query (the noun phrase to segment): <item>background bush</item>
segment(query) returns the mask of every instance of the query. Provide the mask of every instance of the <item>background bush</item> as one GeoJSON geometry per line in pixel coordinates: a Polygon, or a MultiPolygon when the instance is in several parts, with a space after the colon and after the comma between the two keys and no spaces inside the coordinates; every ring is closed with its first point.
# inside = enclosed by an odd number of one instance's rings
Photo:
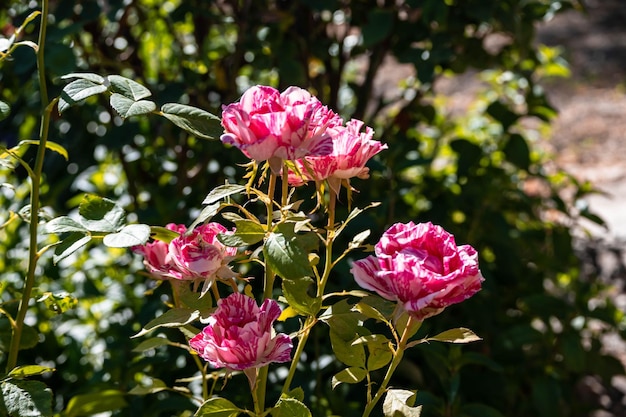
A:
{"type": "MultiPolygon", "coordinates": [[[[464,348],[431,344],[411,351],[397,382],[418,389],[418,402],[425,404],[423,416],[582,416],[602,406],[576,389],[588,375],[606,383],[625,370],[618,360],[602,353],[600,338],[607,332],[623,332],[624,318],[607,297],[607,288],[593,279],[582,279],[573,244],[581,216],[600,221],[575,203],[592,189],[552,166],[534,141],[545,132],[555,114],[540,86],[543,77],[568,73],[555,50],[535,44],[535,25],[560,11],[581,6],[575,1],[531,0],[312,1],[80,1],[52,1],[46,60],[51,98],[59,95],[65,83],[59,76],[72,72],[125,75],[149,87],[158,103],[185,102],[219,115],[221,106],[236,100],[245,89],[257,83],[283,88],[294,84],[308,89],[346,118],[362,118],[389,147],[370,167],[372,178],[366,182],[354,181],[353,207],[379,200],[383,204],[350,224],[355,231],[372,228],[372,244],[392,222],[433,221],[455,234],[458,244],[471,243],[480,253],[485,288],[469,301],[448,309],[420,331],[432,334],[458,325],[472,329],[485,340],[464,348]],[[468,113],[451,115],[447,99],[438,92],[438,81],[451,75],[469,73],[481,78],[482,87],[468,113]]],[[[136,221],[156,225],[192,222],[206,193],[224,181],[237,182],[242,177],[244,156],[218,142],[194,138],[163,119],[154,117],[122,120],[100,99],[91,98],[56,119],[51,137],[70,151],[70,164],[52,153],[45,163],[46,187],[43,202],[51,216],[74,211],[86,192],[118,200],[136,221]]],[[[131,351],[139,342],[129,338],[164,309],[161,295],[167,291],[141,274],[141,262],[129,252],[93,247],[55,266],[45,261],[38,293],[64,290],[78,299],[76,307],[58,316],[39,301],[33,309],[29,349],[22,353],[22,360],[48,364],[58,370],[44,381],[54,390],[57,410],[64,409],[73,396],[111,389],[128,392],[151,376],[170,386],[193,372],[184,353],[165,346],[143,354],[131,351]]],[[[39,105],[33,52],[20,47],[0,71],[0,99],[12,105],[10,117],[0,123],[0,141],[5,147],[38,135],[39,105]]],[[[340,365],[328,360],[327,329],[318,328],[305,365],[293,385],[301,385],[312,399],[314,415],[351,415],[361,407],[346,385],[332,392],[329,381],[340,365]]],[[[0,230],[2,309],[14,310],[25,267],[26,224],[12,223],[0,230]]],[[[158,394],[111,396],[120,408],[114,415],[175,415],[195,408],[184,396],[164,390],[158,394]]],[[[24,172],[2,170],[2,222],[27,204],[24,172]]],[[[3,33],[8,36],[37,5],[12,0],[0,12],[3,33]]],[[[339,289],[355,287],[346,262],[329,283],[339,289]]],[[[7,320],[0,316],[0,363],[10,333],[7,320]]],[[[31,24],[23,38],[36,39],[36,24],[31,24]]]]}

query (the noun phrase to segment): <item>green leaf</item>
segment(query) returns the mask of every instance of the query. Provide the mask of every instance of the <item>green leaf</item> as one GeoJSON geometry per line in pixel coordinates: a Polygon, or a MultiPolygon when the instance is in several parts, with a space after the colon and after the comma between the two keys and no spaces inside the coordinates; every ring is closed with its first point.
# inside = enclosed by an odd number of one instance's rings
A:
{"type": "Polygon", "coordinates": [[[52,416],[52,391],[48,389],[44,383],[38,381],[20,380],[16,380],[11,378],[3,381],[0,385],[4,406],[9,416],[14,417],[47,417],[52,416]]]}
{"type": "Polygon", "coordinates": [[[181,104],[171,103],[167,103],[161,107],[161,115],[166,118],[179,127],[196,136],[206,139],[214,139],[220,136],[223,131],[221,124],[220,118],[210,113],[198,108],[181,104]]]}
{"type": "Polygon", "coordinates": [[[83,233],[73,232],[69,236],[62,240],[60,244],[55,247],[55,252],[53,256],[53,261],[55,264],[67,257],[85,245],[91,240],[91,236],[82,234],[83,233]]]}
{"type": "Polygon", "coordinates": [[[385,336],[380,334],[370,334],[372,335],[368,335],[359,337],[352,342],[352,345],[364,344],[368,344],[372,343],[377,344],[387,344],[389,343],[389,339],[385,336]]]}
{"type": "Polygon", "coordinates": [[[483,340],[470,330],[466,328],[457,328],[445,331],[433,337],[426,338],[427,341],[437,341],[451,343],[468,343],[483,340]]]}
{"type": "Polygon", "coordinates": [[[2,101],[0,101],[0,121],[5,119],[9,116],[10,112],[10,107],[6,102],[2,101]]]}
{"type": "Polygon", "coordinates": [[[93,416],[92,415],[109,411],[118,410],[127,406],[128,404],[124,398],[124,394],[120,391],[114,390],[105,390],[94,393],[78,395],[71,398],[66,409],[65,414],[66,417],[93,416]]]}
{"type": "Polygon", "coordinates": [[[389,323],[385,315],[372,306],[363,301],[361,301],[354,306],[354,310],[358,311],[367,317],[385,323],[389,323]]]}
{"type": "Polygon", "coordinates": [[[366,230],[356,235],[349,244],[349,248],[352,249],[358,248],[362,246],[365,241],[369,236],[371,234],[371,230],[366,230]]]}
{"type": "Polygon", "coordinates": [[[64,87],[58,102],[58,108],[59,114],[63,113],[69,107],[91,96],[99,94],[107,91],[107,86],[100,84],[98,84],[86,79],[79,79],[74,81],[73,81],[64,87]]]}
{"type": "Polygon", "coordinates": [[[331,306],[320,316],[320,320],[328,324],[331,330],[339,335],[342,339],[351,341],[355,339],[356,330],[359,326],[359,322],[365,320],[365,317],[357,311],[353,310],[351,305],[344,299],[331,306]]]}
{"type": "Polygon", "coordinates": [[[505,131],[514,123],[519,119],[519,116],[508,107],[507,105],[500,101],[494,101],[488,106],[486,110],[487,114],[492,117],[502,125],[505,131]]]}
{"type": "Polygon", "coordinates": [[[415,400],[415,392],[401,389],[388,389],[383,405],[383,412],[385,417],[420,417],[422,406],[413,407],[415,400]]]}
{"type": "Polygon", "coordinates": [[[161,346],[167,345],[170,343],[169,340],[163,337],[153,337],[143,341],[132,350],[134,352],[143,352],[147,350],[154,349],[161,346]]]}
{"type": "Polygon", "coordinates": [[[53,219],[47,222],[44,226],[42,232],[50,234],[56,234],[78,232],[85,234],[89,231],[81,224],[67,216],[62,216],[53,219]]]}
{"type": "Polygon", "coordinates": [[[267,238],[264,245],[263,251],[267,265],[283,279],[295,280],[312,274],[312,270],[308,258],[308,254],[303,246],[299,236],[294,232],[294,223],[283,223],[276,227],[277,232],[272,232],[267,238]]]}
{"type": "Polygon", "coordinates": [[[77,298],[65,291],[61,291],[53,293],[51,292],[46,292],[36,301],[41,302],[43,301],[48,309],[58,314],[60,314],[71,309],[75,308],[78,303],[77,298]]]}
{"type": "Polygon", "coordinates": [[[341,371],[332,377],[332,389],[336,388],[339,384],[344,383],[353,384],[361,382],[367,375],[367,371],[365,369],[358,367],[350,367],[341,371]]]}
{"type": "Polygon", "coordinates": [[[96,84],[104,84],[105,82],[105,78],[97,74],[91,73],[72,73],[61,76],[61,79],[65,80],[75,78],[86,80],[96,84]]]}
{"type": "MultiPolygon", "coordinates": [[[[47,141],[46,144],[46,148],[55,152],[59,154],[64,157],[66,161],[70,158],[69,157],[67,150],[61,145],[55,142],[47,141]]],[[[20,145],[24,144],[29,145],[39,145],[41,141],[37,140],[20,140],[20,145]]]]}
{"type": "Polygon", "coordinates": [[[393,355],[391,351],[389,343],[369,343],[366,345],[368,350],[367,361],[367,367],[368,371],[376,370],[382,368],[391,362],[393,355]]]}
{"type": "Polygon", "coordinates": [[[146,386],[142,385],[138,385],[132,388],[129,392],[130,395],[145,395],[152,394],[168,390],[170,390],[166,383],[161,380],[157,378],[151,378],[150,385],[146,386]]]}
{"type": "Polygon", "coordinates": [[[507,160],[524,170],[528,170],[531,162],[530,155],[530,149],[524,137],[519,134],[511,134],[503,150],[507,160]]]}
{"type": "Polygon", "coordinates": [[[19,366],[15,368],[9,372],[8,376],[20,379],[28,378],[28,377],[41,375],[45,373],[52,372],[55,370],[53,368],[37,365],[27,365],[23,366],[19,366]]]}
{"type": "Polygon", "coordinates": [[[150,226],[150,238],[161,241],[166,243],[170,243],[174,239],[180,234],[165,227],[157,226],[150,226]]]}
{"type": "Polygon", "coordinates": [[[119,94],[133,101],[137,102],[142,99],[151,96],[152,94],[149,89],[133,80],[117,75],[109,75],[107,78],[110,83],[110,90],[114,93],[119,94]]]}
{"type": "Polygon", "coordinates": [[[156,110],[156,105],[154,102],[146,100],[134,101],[123,95],[117,93],[113,93],[110,98],[110,106],[116,111],[120,117],[125,118],[133,116],[148,114],[156,110]]]}
{"type": "Polygon", "coordinates": [[[194,415],[196,417],[236,417],[244,411],[236,406],[230,401],[220,397],[216,397],[210,399],[203,403],[194,415]]]}
{"type": "Polygon", "coordinates": [[[222,206],[222,203],[216,203],[205,207],[201,212],[194,222],[192,223],[188,229],[189,232],[199,225],[209,220],[217,214],[222,206]]]}
{"type": "Polygon", "coordinates": [[[122,248],[136,246],[145,244],[149,240],[151,231],[150,226],[143,224],[132,224],[121,227],[123,228],[119,232],[107,234],[103,239],[104,244],[109,247],[113,247],[122,248]]]}
{"type": "Polygon", "coordinates": [[[245,219],[247,220],[241,220],[235,221],[235,225],[236,229],[234,234],[219,234],[217,237],[222,244],[235,247],[251,245],[262,241],[265,235],[265,230],[260,224],[254,221],[245,219]]]}
{"type": "Polygon", "coordinates": [[[91,195],[85,195],[79,207],[79,214],[86,219],[82,223],[89,231],[110,233],[117,232],[123,226],[125,218],[125,211],[114,202],[108,199],[91,195]]]}
{"type": "MultiPolygon", "coordinates": [[[[39,343],[39,334],[33,327],[24,325],[22,332],[19,349],[21,350],[33,348],[39,343]]],[[[0,352],[8,352],[12,337],[12,329],[8,320],[2,316],[0,316],[0,352]]]]}
{"type": "Polygon", "coordinates": [[[290,307],[299,313],[304,315],[315,316],[320,311],[323,299],[309,295],[310,289],[315,295],[315,290],[314,281],[308,277],[303,277],[295,280],[283,279],[282,282],[283,293],[290,307]]]}
{"type": "Polygon", "coordinates": [[[312,417],[311,411],[307,408],[305,404],[298,400],[294,398],[283,398],[279,400],[277,405],[271,412],[271,416],[276,417],[312,417]]]}
{"type": "Polygon", "coordinates": [[[209,205],[222,200],[227,197],[232,195],[241,193],[245,191],[245,186],[234,184],[224,184],[226,185],[219,186],[215,188],[207,195],[202,204],[209,205]]]}
{"type": "Polygon", "coordinates": [[[347,366],[365,368],[366,360],[365,349],[362,344],[352,344],[352,341],[358,337],[357,329],[356,325],[350,338],[346,338],[331,329],[330,334],[331,346],[336,358],[347,366]]]}
{"type": "Polygon", "coordinates": [[[142,336],[157,328],[164,327],[181,327],[199,318],[201,313],[197,310],[186,309],[180,308],[176,308],[166,311],[165,313],[146,324],[140,332],[133,336],[133,338],[142,336]]]}
{"type": "Polygon", "coordinates": [[[363,43],[362,47],[366,48],[370,47],[382,41],[392,32],[394,21],[394,12],[389,9],[377,8],[373,8],[368,13],[366,22],[362,27],[363,43]]]}

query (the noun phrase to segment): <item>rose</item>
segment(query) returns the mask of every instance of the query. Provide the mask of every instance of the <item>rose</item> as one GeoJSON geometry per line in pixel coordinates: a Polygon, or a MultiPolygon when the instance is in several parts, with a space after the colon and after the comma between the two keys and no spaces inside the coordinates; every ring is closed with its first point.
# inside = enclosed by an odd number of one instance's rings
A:
{"type": "Polygon", "coordinates": [[[251,368],[258,368],[274,362],[282,363],[290,361],[293,344],[288,335],[280,333],[276,335],[272,323],[280,316],[281,311],[277,302],[271,299],[266,299],[260,308],[254,299],[243,294],[235,293],[218,301],[218,306],[213,315],[209,317],[207,326],[189,342],[191,348],[214,367],[235,370],[245,370],[251,368]]]}
{"type": "Polygon", "coordinates": [[[298,185],[304,180],[310,179],[320,181],[327,179],[332,190],[338,194],[341,181],[356,177],[363,179],[369,178],[369,169],[364,165],[375,155],[388,146],[372,139],[374,131],[366,125],[365,132],[360,132],[364,124],[361,120],[352,119],[343,127],[336,128],[331,131],[333,139],[333,151],[329,155],[319,156],[308,156],[296,162],[300,175],[291,173],[290,178],[291,185],[298,185]]]}
{"type": "Polygon", "coordinates": [[[341,118],[324,106],[320,101],[305,90],[297,87],[290,87],[282,93],[272,87],[264,86],[254,86],[245,92],[238,103],[229,104],[223,108],[222,122],[225,132],[220,138],[222,142],[235,146],[251,159],[258,161],[268,160],[275,174],[280,171],[283,160],[294,160],[309,155],[324,155],[332,152],[332,139],[326,129],[343,124],[341,118]]]}
{"type": "Polygon", "coordinates": [[[170,242],[168,248],[168,253],[165,259],[166,263],[173,264],[181,275],[179,279],[188,280],[223,278],[231,278],[235,276],[227,265],[230,260],[237,252],[236,247],[228,247],[217,241],[217,235],[231,233],[221,224],[212,222],[198,226],[189,233],[182,234],[170,242]]]}
{"type": "Polygon", "coordinates": [[[453,236],[441,227],[428,223],[415,224],[411,222],[405,224],[397,223],[387,230],[375,247],[375,255],[355,262],[351,271],[357,283],[362,287],[376,292],[381,296],[389,300],[398,302],[402,308],[412,316],[419,320],[438,314],[447,306],[460,302],[470,297],[480,290],[483,279],[479,269],[477,252],[469,245],[457,246],[453,236]]]}
{"type": "MultiPolygon", "coordinates": [[[[152,277],[158,279],[165,279],[169,278],[182,279],[182,273],[171,260],[167,259],[168,251],[168,243],[156,240],[141,246],[136,246],[132,248],[135,253],[143,254],[144,258],[143,262],[146,268],[152,277]]],[[[183,225],[170,223],[164,227],[180,234],[186,233],[186,227],[183,225]]]]}

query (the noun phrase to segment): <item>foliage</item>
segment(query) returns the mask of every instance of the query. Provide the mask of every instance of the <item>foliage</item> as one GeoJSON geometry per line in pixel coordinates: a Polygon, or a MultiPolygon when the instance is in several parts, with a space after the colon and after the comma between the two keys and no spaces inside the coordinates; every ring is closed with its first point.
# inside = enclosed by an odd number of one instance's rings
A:
{"type": "MultiPolygon", "coordinates": [[[[401,389],[384,406],[397,402],[407,416],[417,403],[422,406],[422,416],[483,415],[530,416],[577,416],[602,406],[583,402],[573,387],[586,375],[599,375],[606,383],[624,367],[599,349],[603,333],[623,330],[624,314],[615,308],[601,283],[579,279],[579,266],[571,245],[582,217],[599,220],[576,203],[593,189],[552,166],[533,141],[555,114],[540,86],[542,76],[567,72],[550,48],[534,46],[534,24],[578,3],[551,0],[358,2],[320,1],[269,2],[141,1],[78,2],[53,1],[44,58],[50,97],[60,97],[61,116],[51,116],[52,151],[44,160],[40,216],[45,220],[65,214],[80,225],[80,230],[61,229],[82,244],[95,233],[80,220],[99,221],[80,212],[85,194],[104,196],[128,213],[127,221],[149,224],[190,223],[199,215],[199,205],[209,192],[227,181],[234,184],[242,177],[244,157],[214,141],[200,140],[218,135],[213,115],[255,83],[307,87],[346,118],[360,118],[376,128],[376,137],[390,146],[370,167],[371,179],[352,196],[351,207],[365,207],[373,200],[383,204],[360,214],[337,239],[337,247],[348,247],[353,236],[366,228],[376,237],[392,222],[425,219],[442,225],[461,242],[471,242],[481,255],[484,289],[476,296],[420,328],[423,338],[461,324],[483,337],[482,343],[462,347],[424,343],[407,354],[395,383],[418,388],[416,399],[401,389]],[[436,86],[443,77],[479,71],[485,88],[466,115],[452,116],[436,86]],[[388,89],[383,75],[403,63],[413,73],[388,89]],[[208,112],[195,115],[187,105],[208,112]]],[[[92,245],[67,257],[53,235],[40,242],[55,245],[57,266],[52,266],[51,252],[42,253],[31,323],[24,329],[19,360],[57,370],[31,376],[53,389],[54,402],[43,394],[33,397],[33,406],[86,416],[96,394],[118,415],[172,415],[195,409],[184,390],[198,389],[197,381],[186,379],[196,367],[176,344],[186,341],[178,331],[162,326],[151,336],[169,339],[138,342],[130,338],[166,309],[160,299],[169,291],[162,285],[152,285],[140,272],[139,260],[127,251],[92,245]]],[[[1,38],[0,143],[28,163],[36,158],[33,144],[42,112],[35,53],[38,18],[25,2],[14,1],[0,13],[5,40],[1,38]]],[[[2,271],[0,317],[0,361],[4,365],[11,332],[8,316],[15,316],[27,269],[29,200],[27,167],[10,163],[2,154],[0,266],[2,271]]],[[[341,364],[328,359],[330,342],[341,345],[341,337],[315,327],[307,358],[293,382],[313,398],[312,415],[350,415],[361,406],[350,399],[359,386],[343,384],[331,389],[332,375],[340,382],[360,375],[341,373],[341,364]]],[[[354,285],[346,262],[338,264],[327,284],[330,291],[350,290],[354,285]]],[[[39,381],[23,381],[23,375],[2,376],[2,392],[30,391],[39,381]]],[[[351,206],[338,207],[337,218],[348,218],[351,206]]],[[[300,305],[300,313],[310,313],[319,305],[300,305]]],[[[314,200],[304,199],[305,210],[316,205],[314,200]]],[[[285,399],[284,414],[294,405],[285,399]]],[[[106,232],[120,232],[121,223],[106,232]]],[[[370,356],[377,343],[368,343],[370,356]]]]}

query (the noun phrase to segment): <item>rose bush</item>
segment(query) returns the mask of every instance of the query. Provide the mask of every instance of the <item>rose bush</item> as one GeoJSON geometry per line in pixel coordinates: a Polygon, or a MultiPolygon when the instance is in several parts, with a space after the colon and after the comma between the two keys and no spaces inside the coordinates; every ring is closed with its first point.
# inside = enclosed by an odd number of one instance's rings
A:
{"type": "Polygon", "coordinates": [[[362,287],[376,292],[386,299],[399,302],[403,309],[419,321],[440,313],[448,306],[462,301],[470,297],[480,290],[483,279],[478,266],[478,253],[469,245],[457,246],[454,237],[442,228],[429,222],[416,224],[410,222],[405,224],[396,223],[387,230],[375,247],[375,255],[355,262],[351,270],[358,284],[362,287]]]}

